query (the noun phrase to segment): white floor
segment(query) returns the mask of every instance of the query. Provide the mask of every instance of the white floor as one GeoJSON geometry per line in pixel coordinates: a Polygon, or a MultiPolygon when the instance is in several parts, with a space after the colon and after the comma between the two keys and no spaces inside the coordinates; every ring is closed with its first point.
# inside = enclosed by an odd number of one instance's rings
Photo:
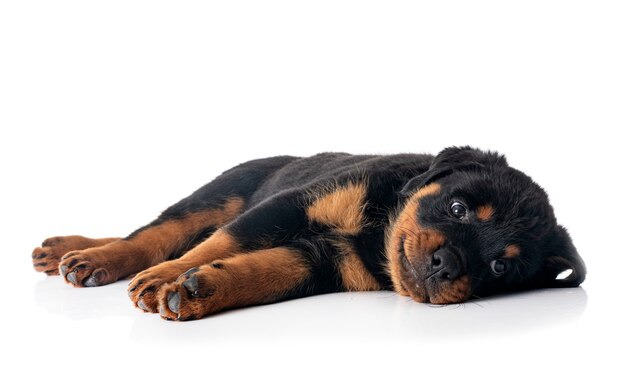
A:
{"type": "Polygon", "coordinates": [[[3,379],[29,386],[83,384],[93,387],[136,384],[161,386],[193,380],[190,384],[211,387],[269,382],[276,386],[324,387],[329,384],[377,386],[395,384],[420,386],[424,383],[447,385],[489,382],[494,386],[506,382],[506,387],[527,387],[540,381],[544,384],[587,384],[624,382],[619,373],[623,365],[624,321],[620,314],[621,308],[611,303],[618,288],[602,287],[591,282],[583,288],[538,291],[441,307],[419,304],[390,292],[333,294],[226,312],[194,322],[168,322],[133,308],[126,295],[126,281],[98,288],[77,289],[64,284],[59,277],[45,277],[30,270],[26,252],[21,266],[14,266],[7,281],[12,286],[5,302],[2,341],[5,358],[3,379]]]}

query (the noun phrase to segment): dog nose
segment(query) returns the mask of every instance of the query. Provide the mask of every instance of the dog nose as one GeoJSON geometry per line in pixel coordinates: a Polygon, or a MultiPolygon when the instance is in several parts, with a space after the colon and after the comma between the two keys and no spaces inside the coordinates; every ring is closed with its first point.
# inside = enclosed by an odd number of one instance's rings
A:
{"type": "Polygon", "coordinates": [[[451,249],[443,247],[433,253],[431,264],[431,268],[434,273],[435,277],[445,280],[454,281],[461,275],[462,266],[459,258],[451,249]]]}

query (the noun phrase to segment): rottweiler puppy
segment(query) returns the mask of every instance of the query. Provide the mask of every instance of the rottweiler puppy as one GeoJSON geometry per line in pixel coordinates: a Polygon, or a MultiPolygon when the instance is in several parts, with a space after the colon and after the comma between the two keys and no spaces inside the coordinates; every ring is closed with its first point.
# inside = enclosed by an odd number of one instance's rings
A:
{"type": "Polygon", "coordinates": [[[156,220],[124,238],[92,239],[80,236],[53,237],[44,241],[32,254],[35,269],[50,275],[60,273],[66,282],[76,287],[96,287],[134,275],[127,292],[136,307],[171,320],[192,320],[232,308],[269,303],[330,292],[393,290],[418,302],[437,304],[456,303],[493,294],[548,287],[576,287],[585,280],[586,268],[564,227],[559,225],[544,190],[523,173],[509,166],[504,156],[467,147],[450,147],[435,156],[411,154],[389,155],[353,155],[342,153],[325,153],[306,158],[282,156],[250,161],[234,167],[163,212],[156,220]]]}

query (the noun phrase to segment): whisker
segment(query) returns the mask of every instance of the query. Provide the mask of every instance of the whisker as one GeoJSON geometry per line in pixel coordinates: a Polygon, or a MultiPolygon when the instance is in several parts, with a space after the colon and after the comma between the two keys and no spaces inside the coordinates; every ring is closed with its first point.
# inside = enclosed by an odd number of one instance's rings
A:
{"type": "MultiPolygon", "coordinates": [[[[469,301],[469,302],[478,306],[481,308],[484,308],[484,306],[473,300],[469,301]]],[[[479,300],[483,298],[479,296],[478,296],[474,294],[471,296],[479,300]]]]}

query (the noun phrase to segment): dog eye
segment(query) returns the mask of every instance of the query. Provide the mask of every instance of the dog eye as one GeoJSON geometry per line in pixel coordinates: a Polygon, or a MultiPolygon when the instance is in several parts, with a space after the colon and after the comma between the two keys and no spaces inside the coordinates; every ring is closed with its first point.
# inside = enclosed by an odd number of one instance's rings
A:
{"type": "Polygon", "coordinates": [[[460,219],[464,218],[467,214],[467,210],[465,206],[461,203],[457,201],[453,202],[450,208],[452,214],[456,217],[460,219]]]}
{"type": "Polygon", "coordinates": [[[503,274],[505,273],[507,269],[507,263],[501,260],[494,260],[490,262],[490,266],[493,273],[498,276],[503,274]]]}

